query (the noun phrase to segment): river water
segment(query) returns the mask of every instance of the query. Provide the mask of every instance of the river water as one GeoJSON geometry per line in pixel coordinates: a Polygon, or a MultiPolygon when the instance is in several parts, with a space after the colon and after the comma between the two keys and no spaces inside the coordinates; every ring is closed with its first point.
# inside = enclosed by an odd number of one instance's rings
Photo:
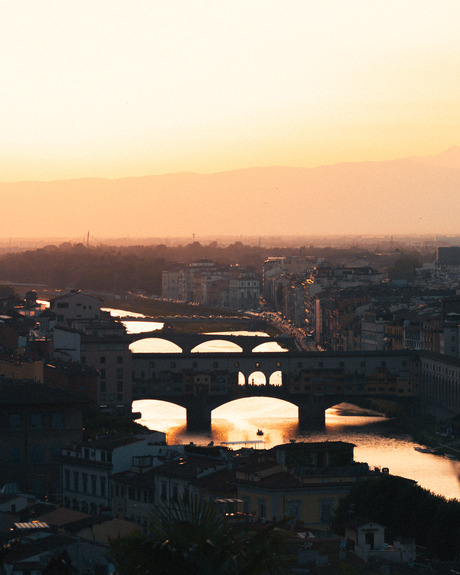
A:
{"type": "MultiPolygon", "coordinates": [[[[353,406],[342,404],[327,411],[325,430],[304,433],[298,429],[297,408],[291,404],[277,399],[257,397],[237,400],[213,410],[211,432],[202,434],[188,433],[186,428],[185,409],[165,402],[146,400],[133,402],[133,410],[143,414],[138,421],[151,429],[166,432],[168,444],[191,443],[206,445],[212,441],[215,445],[225,442],[249,441],[255,449],[269,448],[275,445],[292,441],[345,441],[355,444],[354,461],[367,462],[370,467],[389,468],[389,473],[415,480],[422,487],[447,498],[460,498],[460,461],[452,461],[445,457],[416,451],[414,447],[420,447],[410,436],[401,434],[393,429],[392,421],[376,414],[367,415],[353,406]],[[259,429],[263,431],[263,436],[257,435],[259,429]]],[[[171,345],[162,340],[146,339],[132,344],[131,350],[138,352],[163,352],[172,350],[171,345]]],[[[132,321],[126,323],[128,331],[139,333],[161,328],[163,324],[155,322],[132,321]]],[[[197,351],[233,350],[232,344],[219,341],[203,344],[197,351]]],[[[129,315],[121,310],[111,310],[112,315],[129,315]]],[[[272,350],[271,344],[266,343],[266,350],[272,350]]],[[[253,377],[257,380],[258,374],[254,373],[253,377]]]]}

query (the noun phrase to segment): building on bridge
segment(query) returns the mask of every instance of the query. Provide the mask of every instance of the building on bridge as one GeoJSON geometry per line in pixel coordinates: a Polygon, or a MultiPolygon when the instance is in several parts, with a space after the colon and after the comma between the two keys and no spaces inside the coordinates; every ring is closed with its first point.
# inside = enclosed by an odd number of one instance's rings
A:
{"type": "Polygon", "coordinates": [[[211,425],[211,414],[212,410],[232,400],[253,396],[273,397],[290,402],[299,407],[299,424],[305,428],[324,424],[326,409],[344,401],[353,402],[354,399],[372,396],[401,401],[417,398],[419,394],[420,360],[417,353],[410,351],[394,352],[307,352],[199,353],[133,354],[134,398],[163,400],[185,407],[187,411],[187,424],[189,429],[209,429],[211,425]],[[261,386],[251,382],[256,374],[263,380],[261,386]],[[279,382],[273,383],[274,374],[280,374],[279,382]]]}

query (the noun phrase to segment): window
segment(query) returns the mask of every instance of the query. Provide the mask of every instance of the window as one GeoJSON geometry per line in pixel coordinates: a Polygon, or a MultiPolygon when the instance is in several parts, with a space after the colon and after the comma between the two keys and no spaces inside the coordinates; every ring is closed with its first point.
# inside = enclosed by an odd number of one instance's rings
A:
{"type": "Polygon", "coordinates": [[[160,498],[163,500],[165,500],[167,496],[167,485],[165,481],[162,481],[161,484],[161,493],[160,498]]]}
{"type": "Polygon", "coordinates": [[[123,363],[123,356],[117,356],[117,363],[119,364],[123,363]]]}
{"type": "Polygon", "coordinates": [[[64,423],[63,414],[61,413],[53,413],[52,416],[52,429],[55,430],[59,430],[64,428],[64,423]]]}
{"type": "Polygon", "coordinates": [[[301,501],[295,500],[293,501],[287,501],[286,508],[287,506],[287,515],[292,518],[300,520],[301,518],[301,501]]]}
{"type": "Polygon", "coordinates": [[[101,364],[105,364],[106,362],[106,356],[100,356],[100,362],[101,364]]]}
{"type": "Polygon", "coordinates": [[[118,368],[117,371],[117,379],[122,379],[123,377],[123,370],[122,368],[118,368]]]}
{"type": "Polygon", "coordinates": [[[21,450],[19,445],[12,445],[10,449],[10,460],[11,464],[17,464],[21,463],[21,450]]]}
{"type": "Polygon", "coordinates": [[[333,505],[332,501],[330,500],[322,500],[324,501],[320,501],[320,521],[324,523],[329,523],[332,517],[333,505]]]}
{"type": "Polygon", "coordinates": [[[36,445],[32,447],[31,454],[32,463],[34,464],[38,464],[42,463],[43,459],[43,451],[41,446],[40,445],[36,445]]]}
{"type": "Polygon", "coordinates": [[[88,491],[88,474],[86,473],[82,473],[82,491],[83,493],[87,493],[88,491]]]}
{"type": "Polygon", "coordinates": [[[93,474],[91,476],[91,492],[93,495],[97,495],[97,476],[93,474]]]}
{"type": "Polygon", "coordinates": [[[106,371],[103,367],[103,369],[100,369],[100,376],[101,380],[105,380],[106,378],[106,371]]]}
{"type": "Polygon", "coordinates": [[[106,493],[106,484],[105,477],[100,477],[100,495],[103,497],[105,497],[106,493]]]}
{"type": "Polygon", "coordinates": [[[73,474],[73,485],[74,491],[78,491],[79,487],[79,473],[78,471],[74,471],[73,474]]]}
{"type": "Polygon", "coordinates": [[[38,413],[33,413],[31,416],[31,426],[32,430],[38,430],[42,429],[42,414],[38,413]]]}
{"type": "Polygon", "coordinates": [[[21,415],[17,414],[10,414],[10,430],[13,431],[17,431],[21,429],[21,415]]]}
{"type": "Polygon", "coordinates": [[[258,499],[258,516],[261,518],[266,518],[266,507],[265,500],[263,499],[258,499]]]}

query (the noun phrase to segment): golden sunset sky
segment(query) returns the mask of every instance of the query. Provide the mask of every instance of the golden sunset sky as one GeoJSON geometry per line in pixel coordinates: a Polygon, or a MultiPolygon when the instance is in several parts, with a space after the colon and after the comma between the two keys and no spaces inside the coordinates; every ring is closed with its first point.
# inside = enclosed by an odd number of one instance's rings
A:
{"type": "Polygon", "coordinates": [[[460,141],[460,0],[109,0],[15,0],[1,3],[1,92],[0,181],[49,180],[88,177],[115,178],[177,172],[213,172],[258,166],[315,166],[347,161],[384,160],[413,155],[436,154],[460,141]]]}

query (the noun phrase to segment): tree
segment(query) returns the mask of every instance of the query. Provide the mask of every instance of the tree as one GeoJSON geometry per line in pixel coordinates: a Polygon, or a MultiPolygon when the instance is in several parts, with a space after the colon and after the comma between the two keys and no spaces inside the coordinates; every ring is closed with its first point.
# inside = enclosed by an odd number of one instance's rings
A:
{"type": "Polygon", "coordinates": [[[347,523],[354,517],[375,521],[386,527],[386,536],[390,543],[396,536],[415,537],[417,545],[424,547],[430,557],[445,560],[452,560],[457,558],[460,547],[460,501],[455,499],[447,500],[443,497],[435,495],[419,486],[414,482],[405,478],[388,475],[377,478],[370,478],[356,483],[346,497],[340,500],[334,515],[331,527],[336,533],[343,533],[347,523]]]}
{"type": "Polygon", "coordinates": [[[230,575],[280,574],[289,572],[284,550],[285,534],[278,525],[263,526],[261,530],[252,529],[247,525],[232,523],[225,515],[219,514],[215,506],[198,498],[192,500],[158,506],[152,515],[148,530],[144,533],[138,531],[111,541],[111,554],[115,562],[117,575],[230,575]]]}
{"type": "Polygon", "coordinates": [[[74,575],[77,573],[77,569],[73,566],[68,552],[65,550],[60,553],[52,557],[43,571],[43,575],[74,575]]]}

